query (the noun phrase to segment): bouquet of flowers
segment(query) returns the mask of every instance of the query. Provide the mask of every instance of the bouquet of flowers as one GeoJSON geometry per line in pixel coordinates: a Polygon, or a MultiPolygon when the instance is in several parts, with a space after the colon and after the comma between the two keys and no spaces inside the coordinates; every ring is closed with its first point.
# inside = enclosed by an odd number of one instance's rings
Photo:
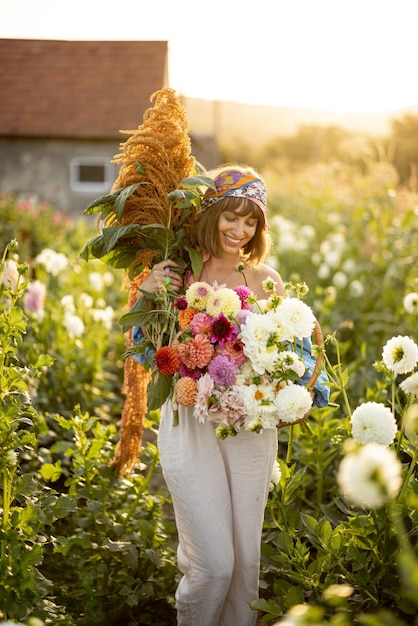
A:
{"type": "Polygon", "coordinates": [[[268,278],[262,286],[269,296],[266,300],[258,301],[246,286],[231,288],[198,281],[189,286],[184,295],[173,303],[178,310],[179,330],[171,345],[162,347],[155,353],[156,368],[163,375],[173,377],[173,404],[193,407],[193,416],[201,422],[209,420],[217,426],[217,435],[222,438],[236,434],[241,428],[254,432],[300,421],[312,407],[312,397],[307,387],[298,384],[305,372],[305,366],[301,356],[303,339],[311,336],[314,331],[316,320],[309,306],[296,297],[281,297],[276,294],[274,281],[268,278]]]}

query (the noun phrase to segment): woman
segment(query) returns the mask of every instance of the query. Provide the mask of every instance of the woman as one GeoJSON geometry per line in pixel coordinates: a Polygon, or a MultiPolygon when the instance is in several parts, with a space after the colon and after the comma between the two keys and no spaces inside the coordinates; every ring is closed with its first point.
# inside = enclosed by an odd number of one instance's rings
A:
{"type": "MultiPolygon", "coordinates": [[[[172,497],[178,533],[178,566],[183,575],[176,593],[178,626],[255,626],[258,616],[249,606],[258,596],[261,539],[265,506],[277,450],[277,433],[275,429],[265,429],[258,434],[242,430],[235,437],[219,438],[211,421],[201,423],[193,417],[193,407],[179,406],[179,423],[174,427],[171,403],[167,401],[162,408],[158,440],[162,470],[172,497]]],[[[275,281],[277,295],[284,295],[283,282],[277,272],[263,263],[269,247],[266,213],[266,186],[254,169],[226,165],[214,174],[216,191],[210,189],[206,192],[196,224],[195,233],[197,244],[205,253],[203,269],[199,280],[233,288],[244,284],[260,299],[268,297],[263,288],[263,281],[270,277],[275,281]]],[[[156,265],[141,286],[145,291],[158,292],[169,275],[171,289],[180,290],[183,281],[174,270],[175,262],[167,260],[156,265]]],[[[320,396],[320,404],[326,404],[325,394],[320,396]]]]}

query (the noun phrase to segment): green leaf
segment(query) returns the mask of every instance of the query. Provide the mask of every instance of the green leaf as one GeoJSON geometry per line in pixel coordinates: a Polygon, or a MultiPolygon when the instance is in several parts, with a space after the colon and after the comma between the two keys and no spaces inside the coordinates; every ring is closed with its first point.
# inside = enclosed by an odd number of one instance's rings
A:
{"type": "Polygon", "coordinates": [[[43,464],[40,470],[41,476],[46,480],[53,482],[57,481],[61,477],[62,473],[61,461],[57,460],[55,464],[47,463],[43,464]]]}
{"type": "Polygon", "coordinates": [[[49,355],[48,355],[43,354],[39,355],[36,361],[33,366],[33,367],[37,369],[39,368],[48,367],[54,364],[54,359],[53,357],[49,355]]]}
{"type": "MultiPolygon", "coordinates": [[[[133,224],[123,226],[116,226],[104,228],[101,234],[87,242],[81,253],[81,257],[88,261],[90,254],[96,258],[103,258],[112,251],[121,238],[132,238],[139,234],[141,226],[133,224]]],[[[133,258],[135,254],[135,248],[131,245],[133,258]]]]}
{"type": "Polygon", "coordinates": [[[75,499],[63,494],[58,497],[53,509],[54,513],[57,518],[61,518],[65,517],[70,513],[74,513],[77,509],[77,503],[75,499]]]}
{"type": "Polygon", "coordinates": [[[169,193],[168,196],[167,195],[169,201],[172,202],[176,200],[184,199],[185,197],[185,191],[180,189],[176,189],[169,193]]]}
{"type": "Polygon", "coordinates": [[[114,205],[117,198],[121,190],[117,190],[115,193],[106,195],[99,198],[95,200],[84,210],[84,214],[91,215],[100,212],[106,215],[114,209],[114,205]]]}
{"type": "Polygon", "coordinates": [[[117,217],[120,222],[126,201],[130,195],[131,195],[138,189],[140,185],[148,183],[135,183],[119,190],[120,193],[118,195],[115,202],[114,209],[117,217]]]}
{"type": "Polygon", "coordinates": [[[173,379],[172,376],[165,375],[158,372],[156,376],[150,381],[147,387],[147,407],[148,411],[159,409],[168,397],[170,393],[173,379]]]}
{"type": "Polygon", "coordinates": [[[203,257],[202,253],[194,248],[185,245],[185,249],[189,256],[191,262],[192,272],[196,280],[201,274],[203,266],[203,257]]]}
{"type": "Polygon", "coordinates": [[[146,169],[144,165],[139,161],[136,161],[135,166],[136,164],[136,169],[138,173],[138,174],[146,176],[146,169]]]}
{"type": "Polygon", "coordinates": [[[163,310],[155,310],[150,311],[146,312],[139,312],[135,311],[129,312],[125,314],[119,319],[119,322],[122,326],[123,333],[133,326],[137,326],[141,327],[146,325],[154,321],[155,315],[162,315],[166,312],[163,310]]]}
{"type": "Polygon", "coordinates": [[[313,517],[307,514],[301,513],[301,520],[302,522],[309,532],[316,536],[318,532],[318,529],[319,525],[317,520],[313,517]]]}
{"type": "Polygon", "coordinates": [[[216,187],[214,182],[212,178],[205,176],[193,176],[184,179],[180,182],[180,186],[184,188],[193,187],[204,186],[209,187],[215,191],[216,191],[216,187]]]}

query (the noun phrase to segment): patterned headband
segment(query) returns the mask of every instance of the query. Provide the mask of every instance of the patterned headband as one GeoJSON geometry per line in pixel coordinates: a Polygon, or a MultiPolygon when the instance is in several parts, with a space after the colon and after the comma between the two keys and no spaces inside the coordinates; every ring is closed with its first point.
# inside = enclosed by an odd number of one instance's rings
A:
{"type": "Polygon", "coordinates": [[[232,171],[218,176],[214,181],[216,187],[216,191],[209,188],[206,192],[202,202],[201,212],[204,212],[211,206],[225,197],[230,197],[247,198],[256,204],[262,211],[264,216],[265,228],[267,228],[266,207],[266,187],[262,180],[252,175],[240,173],[241,172],[232,171]]]}

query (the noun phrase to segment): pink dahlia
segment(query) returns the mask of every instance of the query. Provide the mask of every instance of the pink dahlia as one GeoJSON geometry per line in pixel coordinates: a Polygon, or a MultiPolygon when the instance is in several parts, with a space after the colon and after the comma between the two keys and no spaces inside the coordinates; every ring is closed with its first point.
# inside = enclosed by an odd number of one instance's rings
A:
{"type": "Polygon", "coordinates": [[[217,354],[226,356],[232,361],[239,367],[244,364],[247,360],[247,358],[243,351],[244,345],[240,339],[235,337],[231,340],[223,343],[223,345],[219,346],[217,350],[217,354]]]}
{"type": "Polygon", "coordinates": [[[241,301],[242,310],[243,309],[249,309],[250,305],[247,301],[248,297],[253,294],[252,293],[251,291],[248,287],[244,286],[238,286],[234,288],[234,290],[238,295],[241,301]]]}
{"type": "Polygon", "coordinates": [[[198,421],[203,423],[208,416],[209,399],[213,393],[214,387],[214,382],[210,376],[206,373],[198,380],[197,385],[197,392],[195,400],[194,416],[198,421]]]}
{"type": "Polygon", "coordinates": [[[199,312],[194,316],[190,322],[190,328],[194,336],[195,335],[200,334],[207,335],[211,335],[213,318],[210,316],[202,312],[199,312]]]}

